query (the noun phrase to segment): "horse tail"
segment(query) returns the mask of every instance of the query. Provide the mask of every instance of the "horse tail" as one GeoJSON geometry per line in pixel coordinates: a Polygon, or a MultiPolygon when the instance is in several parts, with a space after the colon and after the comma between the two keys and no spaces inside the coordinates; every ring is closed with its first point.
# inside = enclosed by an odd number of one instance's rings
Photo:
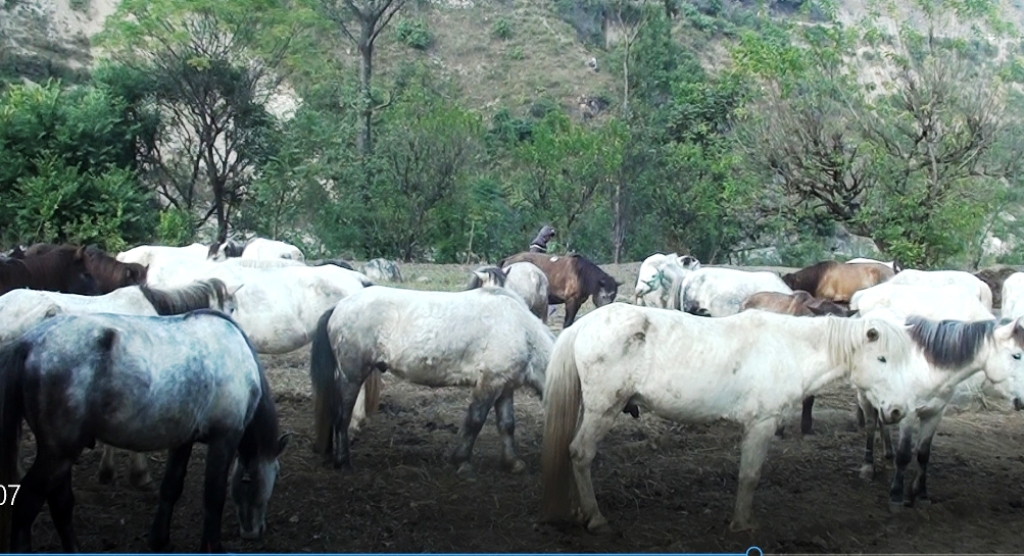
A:
{"type": "MultiPolygon", "coordinates": [[[[29,345],[23,342],[17,341],[0,348],[0,485],[19,484],[18,466],[21,425],[23,410],[21,396],[22,377],[25,369],[25,362],[29,353],[29,345]]],[[[11,546],[11,525],[13,514],[13,504],[6,503],[0,506],[0,551],[7,552],[11,546]]]]}
{"type": "Polygon", "coordinates": [[[575,356],[575,341],[581,327],[577,326],[563,330],[555,342],[546,372],[544,397],[545,419],[542,447],[542,520],[547,521],[560,521],[569,517],[571,497],[575,491],[575,482],[571,467],[569,447],[575,435],[582,404],[581,384],[575,356]]]}
{"type": "Polygon", "coordinates": [[[335,381],[335,374],[337,363],[328,329],[328,323],[335,309],[331,308],[323,313],[319,320],[313,337],[310,361],[310,373],[314,402],[314,423],[315,437],[313,448],[316,453],[329,454],[333,433],[333,426],[338,406],[340,402],[335,381]]]}
{"type": "Polygon", "coordinates": [[[374,414],[378,411],[381,399],[383,385],[382,374],[380,370],[374,369],[364,381],[364,388],[365,392],[364,401],[364,410],[367,417],[374,414]]]}

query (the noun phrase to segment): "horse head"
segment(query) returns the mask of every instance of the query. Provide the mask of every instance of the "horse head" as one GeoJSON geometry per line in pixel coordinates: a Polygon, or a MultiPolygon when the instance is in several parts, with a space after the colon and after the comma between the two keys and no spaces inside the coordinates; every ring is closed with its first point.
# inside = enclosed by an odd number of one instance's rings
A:
{"type": "Polygon", "coordinates": [[[596,307],[600,307],[614,302],[617,294],[618,287],[623,284],[607,274],[598,279],[598,291],[592,295],[592,300],[596,307]]]}
{"type": "Polygon", "coordinates": [[[231,496],[235,504],[240,528],[240,536],[244,539],[259,539],[266,530],[266,516],[268,503],[280,471],[279,458],[287,446],[291,433],[286,432],[274,441],[267,442],[267,446],[260,445],[254,454],[246,458],[240,450],[231,479],[231,496]]]}

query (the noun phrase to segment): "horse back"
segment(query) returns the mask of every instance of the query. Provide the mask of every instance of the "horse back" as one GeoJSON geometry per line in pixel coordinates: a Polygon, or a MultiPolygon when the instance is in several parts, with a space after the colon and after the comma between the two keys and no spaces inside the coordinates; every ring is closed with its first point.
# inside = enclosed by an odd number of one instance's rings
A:
{"type": "Polygon", "coordinates": [[[587,291],[578,263],[579,255],[552,255],[540,253],[523,252],[509,257],[500,262],[499,267],[504,268],[516,262],[529,262],[538,267],[545,275],[548,281],[548,297],[550,303],[563,303],[568,300],[582,300],[592,293],[587,291]]]}
{"type": "Polygon", "coordinates": [[[838,264],[830,268],[825,274],[819,284],[815,297],[835,302],[848,303],[855,292],[872,287],[889,279],[894,275],[893,271],[886,266],[878,263],[855,263],[851,264],[838,264]]]}

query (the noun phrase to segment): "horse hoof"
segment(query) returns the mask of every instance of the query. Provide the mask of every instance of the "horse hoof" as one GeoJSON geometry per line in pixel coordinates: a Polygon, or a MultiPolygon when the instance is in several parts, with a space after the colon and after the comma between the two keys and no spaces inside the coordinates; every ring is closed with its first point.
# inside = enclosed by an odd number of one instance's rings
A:
{"type": "Polygon", "coordinates": [[[931,506],[932,502],[929,498],[916,498],[913,503],[915,508],[922,509],[927,509],[931,506]]]}
{"type": "Polygon", "coordinates": [[[341,475],[349,475],[355,472],[350,462],[339,462],[335,461],[333,464],[334,469],[338,471],[341,475]]]}
{"type": "Polygon", "coordinates": [[[526,465],[524,461],[520,459],[516,459],[510,464],[506,465],[506,467],[511,474],[520,474],[526,470],[526,465]]]}
{"type": "Polygon", "coordinates": [[[898,502],[894,501],[889,501],[889,511],[894,514],[902,512],[904,508],[904,503],[901,501],[898,502]]]}
{"type": "Polygon", "coordinates": [[[476,474],[472,466],[469,462],[464,462],[459,465],[456,473],[459,477],[465,480],[470,481],[476,481],[476,474]]]}
{"type": "Polygon", "coordinates": [[[861,468],[859,472],[860,477],[865,480],[873,480],[875,476],[875,470],[873,465],[869,464],[864,464],[861,468]]]}
{"type": "Polygon", "coordinates": [[[113,469],[101,469],[98,474],[97,478],[99,483],[105,485],[111,485],[114,481],[114,473],[113,469]]]}
{"type": "Polygon", "coordinates": [[[617,532],[602,518],[599,522],[588,525],[588,532],[595,535],[600,536],[612,535],[617,532]]]}
{"type": "Polygon", "coordinates": [[[802,429],[801,432],[803,436],[813,436],[816,434],[813,429],[808,428],[807,430],[802,429]]]}
{"type": "Polygon", "coordinates": [[[729,531],[734,533],[739,532],[754,531],[758,528],[757,524],[751,521],[747,521],[741,522],[735,520],[730,523],[729,527],[729,531]]]}

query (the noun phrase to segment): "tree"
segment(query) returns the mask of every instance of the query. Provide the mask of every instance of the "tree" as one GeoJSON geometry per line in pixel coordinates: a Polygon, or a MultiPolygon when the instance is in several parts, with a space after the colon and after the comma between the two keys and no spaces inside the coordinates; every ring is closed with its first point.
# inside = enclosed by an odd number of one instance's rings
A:
{"type": "Polygon", "coordinates": [[[121,3],[99,39],[122,69],[106,73],[110,83],[145,98],[163,114],[166,123],[149,159],[150,175],[162,197],[173,206],[192,215],[194,209],[208,205],[196,221],[196,228],[215,216],[218,242],[226,239],[232,214],[248,193],[248,189],[269,154],[268,133],[275,123],[265,107],[270,96],[276,93],[285,75],[278,71],[296,30],[289,20],[289,7],[272,0],[231,1],[151,0],[127,0],[121,3]]]}

